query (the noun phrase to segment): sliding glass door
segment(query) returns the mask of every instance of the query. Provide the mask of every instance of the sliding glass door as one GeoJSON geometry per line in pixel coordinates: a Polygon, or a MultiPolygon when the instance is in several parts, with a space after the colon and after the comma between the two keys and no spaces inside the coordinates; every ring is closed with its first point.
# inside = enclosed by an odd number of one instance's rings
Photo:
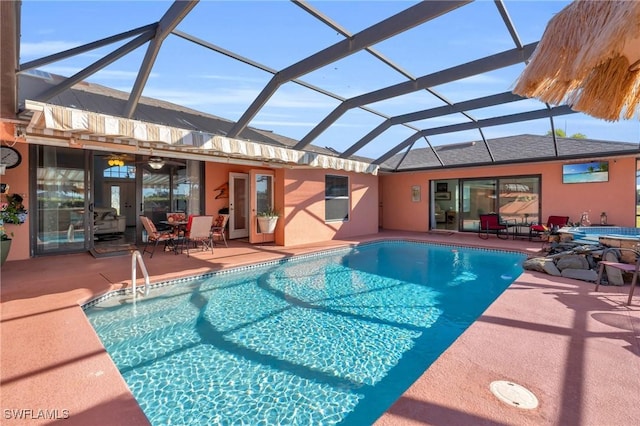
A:
{"type": "Polygon", "coordinates": [[[516,223],[523,224],[538,222],[540,217],[540,175],[534,176],[525,176],[473,179],[460,179],[460,186],[461,199],[460,204],[461,219],[459,221],[460,230],[467,231],[477,231],[478,227],[479,215],[487,213],[498,213],[503,220],[509,220],[516,223]]]}
{"type": "Polygon", "coordinates": [[[139,169],[142,174],[142,214],[152,220],[156,226],[162,226],[161,222],[166,221],[168,212],[181,212],[187,214],[201,214],[200,161],[186,160],[180,162],[176,161],[168,162],[159,168],[150,167],[146,162],[142,161],[139,169]]]}
{"type": "Polygon", "coordinates": [[[91,214],[88,210],[89,204],[89,152],[77,149],[43,146],[36,146],[34,150],[36,158],[36,186],[35,197],[37,208],[32,208],[31,213],[35,219],[34,250],[36,255],[82,251],[88,250],[92,243],[92,234],[86,225],[90,222],[84,219],[91,214]]]}
{"type": "Polygon", "coordinates": [[[470,179],[468,180],[462,180],[461,184],[462,202],[462,230],[469,231],[478,231],[479,215],[498,211],[497,188],[497,179],[470,179]]]}

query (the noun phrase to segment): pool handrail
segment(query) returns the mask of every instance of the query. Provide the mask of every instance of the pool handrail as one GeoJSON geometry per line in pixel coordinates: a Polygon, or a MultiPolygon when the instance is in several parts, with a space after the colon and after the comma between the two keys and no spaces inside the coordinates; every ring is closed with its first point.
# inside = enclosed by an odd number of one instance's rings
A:
{"type": "Polygon", "coordinates": [[[132,290],[134,301],[137,294],[137,264],[139,265],[145,279],[145,283],[144,296],[148,296],[150,288],[150,279],[143,259],[141,254],[139,250],[135,250],[132,254],[131,274],[132,280],[132,290]]]}

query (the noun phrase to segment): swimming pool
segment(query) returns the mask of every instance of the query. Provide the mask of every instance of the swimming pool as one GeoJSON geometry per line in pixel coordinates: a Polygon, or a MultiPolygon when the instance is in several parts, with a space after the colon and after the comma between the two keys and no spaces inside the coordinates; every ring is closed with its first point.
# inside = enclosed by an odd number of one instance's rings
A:
{"type": "Polygon", "coordinates": [[[525,255],[487,250],[404,242],[383,242],[317,256],[313,256],[189,280],[150,291],[155,296],[131,305],[130,298],[111,298],[85,310],[88,317],[149,420],[153,425],[176,424],[305,424],[369,424],[375,421],[520,274],[525,255]]]}

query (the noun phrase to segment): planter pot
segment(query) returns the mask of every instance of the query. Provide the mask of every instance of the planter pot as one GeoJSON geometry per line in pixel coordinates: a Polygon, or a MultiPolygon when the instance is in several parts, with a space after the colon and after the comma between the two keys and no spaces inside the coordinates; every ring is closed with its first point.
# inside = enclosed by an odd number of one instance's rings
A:
{"type": "Polygon", "coordinates": [[[272,233],[276,230],[275,229],[278,219],[278,217],[258,217],[258,221],[259,227],[261,233],[272,233]]]}
{"type": "Polygon", "coordinates": [[[0,265],[3,265],[5,262],[9,253],[12,241],[11,239],[6,239],[8,240],[0,240],[0,265]]]}

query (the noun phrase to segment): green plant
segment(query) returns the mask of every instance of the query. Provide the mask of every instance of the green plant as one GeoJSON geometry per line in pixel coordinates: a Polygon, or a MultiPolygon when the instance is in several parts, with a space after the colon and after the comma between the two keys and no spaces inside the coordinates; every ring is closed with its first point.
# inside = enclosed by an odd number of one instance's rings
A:
{"type": "MultiPolygon", "coordinates": [[[[0,202],[0,222],[2,225],[7,224],[21,224],[25,222],[28,213],[23,204],[23,198],[19,194],[7,195],[5,197],[6,201],[0,202]]],[[[2,234],[6,236],[6,233],[2,234]]]]}
{"type": "Polygon", "coordinates": [[[9,234],[8,235],[2,222],[2,220],[0,220],[0,240],[2,240],[2,241],[11,239],[12,236],[13,238],[13,233],[9,234]]]}
{"type": "Polygon", "coordinates": [[[265,210],[258,213],[258,216],[261,217],[279,217],[280,215],[278,211],[270,207],[265,210]]]}

